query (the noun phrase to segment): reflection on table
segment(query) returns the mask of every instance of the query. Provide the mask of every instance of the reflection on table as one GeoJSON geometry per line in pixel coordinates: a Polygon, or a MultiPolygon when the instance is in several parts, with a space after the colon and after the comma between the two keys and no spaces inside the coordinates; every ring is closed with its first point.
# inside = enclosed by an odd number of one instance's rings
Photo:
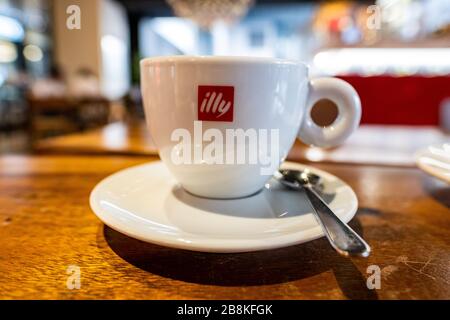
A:
{"type": "MultiPolygon", "coordinates": [[[[414,164],[413,156],[416,151],[431,144],[436,144],[450,140],[450,136],[435,127],[384,126],[380,125],[363,125],[341,146],[330,149],[323,149],[307,146],[297,140],[288,156],[288,160],[315,162],[352,163],[409,166],[414,164]]],[[[40,153],[99,154],[115,154],[145,156],[157,154],[157,150],[152,140],[144,122],[136,122],[130,123],[116,122],[105,126],[100,129],[42,140],[36,145],[36,151],[40,153]]]]}

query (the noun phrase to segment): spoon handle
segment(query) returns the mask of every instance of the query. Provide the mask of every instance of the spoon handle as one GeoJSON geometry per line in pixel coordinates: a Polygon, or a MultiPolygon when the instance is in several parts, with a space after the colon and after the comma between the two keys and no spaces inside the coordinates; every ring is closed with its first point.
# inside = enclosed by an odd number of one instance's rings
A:
{"type": "Polygon", "coordinates": [[[353,230],[345,223],[340,220],[316,192],[314,189],[305,184],[304,189],[306,194],[311,203],[315,213],[316,218],[324,231],[325,234],[331,244],[339,254],[346,256],[358,256],[365,257],[369,256],[371,250],[368,244],[353,230]]]}

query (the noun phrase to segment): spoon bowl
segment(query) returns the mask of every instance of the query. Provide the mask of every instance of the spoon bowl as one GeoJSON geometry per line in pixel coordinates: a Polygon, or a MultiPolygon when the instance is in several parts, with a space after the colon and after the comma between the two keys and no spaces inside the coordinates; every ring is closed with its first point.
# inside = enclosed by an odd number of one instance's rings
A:
{"type": "Polygon", "coordinates": [[[301,191],[305,192],[312,206],[316,219],[321,226],[327,238],[334,249],[343,256],[356,256],[365,257],[369,256],[371,250],[369,245],[351,228],[337,217],[321,197],[314,189],[321,186],[321,177],[306,170],[302,171],[286,169],[282,169],[273,175],[281,184],[290,189],[301,191]]]}

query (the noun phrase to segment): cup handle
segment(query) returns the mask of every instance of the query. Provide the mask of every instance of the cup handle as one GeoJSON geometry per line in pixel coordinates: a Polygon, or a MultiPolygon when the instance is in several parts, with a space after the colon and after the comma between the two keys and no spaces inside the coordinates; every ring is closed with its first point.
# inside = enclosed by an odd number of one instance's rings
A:
{"type": "Polygon", "coordinates": [[[304,118],[297,137],[308,144],[320,147],[328,147],[335,146],[343,142],[359,125],[361,116],[361,104],[360,99],[356,91],[349,83],[337,78],[319,78],[310,80],[309,85],[309,94],[307,99],[304,118]],[[328,99],[332,101],[336,104],[338,111],[337,119],[330,125],[325,127],[321,127],[316,124],[311,117],[311,110],[315,103],[322,99],[328,99]]]}

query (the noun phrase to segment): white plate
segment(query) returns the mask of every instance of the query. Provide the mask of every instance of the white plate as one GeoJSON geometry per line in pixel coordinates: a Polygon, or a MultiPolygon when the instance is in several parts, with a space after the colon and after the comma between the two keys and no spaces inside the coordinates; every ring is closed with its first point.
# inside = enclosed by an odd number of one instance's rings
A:
{"type": "MultiPolygon", "coordinates": [[[[90,198],[90,205],[97,216],[108,226],[131,237],[144,241],[164,246],[204,252],[243,252],[277,248],[306,242],[323,236],[323,232],[313,216],[310,205],[302,192],[286,190],[274,180],[270,180],[261,192],[251,197],[232,200],[221,200],[201,198],[191,195],[183,190],[162,163],[158,161],[125,169],[106,178],[93,189],[90,198]]],[[[340,219],[347,222],[356,214],[358,204],[357,198],[350,186],[331,174],[308,166],[286,162],[282,168],[307,169],[323,178],[323,192],[326,200],[340,219]]]]}
{"type": "Polygon", "coordinates": [[[440,145],[430,146],[425,149],[419,150],[415,155],[415,160],[418,167],[429,174],[449,183],[450,183],[450,143],[440,145]]]}

